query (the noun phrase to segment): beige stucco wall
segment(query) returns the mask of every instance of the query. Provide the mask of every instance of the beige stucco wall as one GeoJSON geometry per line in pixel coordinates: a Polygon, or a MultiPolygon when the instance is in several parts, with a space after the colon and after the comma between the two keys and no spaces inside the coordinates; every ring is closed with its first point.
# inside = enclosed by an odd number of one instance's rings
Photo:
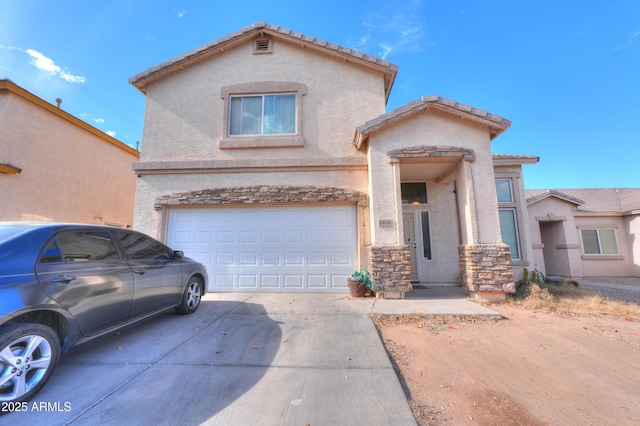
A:
{"type": "Polygon", "coordinates": [[[584,273],[582,268],[580,239],[573,216],[576,209],[574,204],[554,197],[550,197],[528,206],[528,211],[534,257],[534,266],[546,275],[554,275],[578,277],[582,277],[584,273]]]}
{"type": "Polygon", "coordinates": [[[575,216],[575,222],[580,243],[580,247],[584,276],[590,277],[615,276],[627,277],[634,275],[633,255],[632,248],[627,238],[624,218],[620,216],[575,216]],[[619,255],[586,255],[582,254],[582,244],[580,230],[586,228],[613,228],[615,232],[619,251],[619,255]]]}
{"type": "Polygon", "coordinates": [[[131,169],[133,162],[137,160],[137,152],[108,136],[100,137],[98,131],[85,123],[77,124],[78,120],[63,112],[52,112],[46,108],[55,108],[22,89],[14,88],[26,98],[10,91],[0,90],[0,161],[9,162],[23,170],[17,174],[0,174],[0,221],[58,221],[88,223],[107,223],[130,227],[133,222],[133,212],[136,178],[131,169]]]}
{"type": "Polygon", "coordinates": [[[640,215],[634,214],[624,218],[625,229],[628,240],[629,247],[631,251],[631,261],[632,259],[631,272],[632,276],[640,277],[640,215]]]}
{"type": "MultiPolygon", "coordinates": [[[[385,112],[384,80],[381,73],[312,49],[305,49],[278,38],[273,40],[273,54],[253,55],[251,40],[148,85],[140,168],[150,167],[155,170],[140,170],[136,199],[134,227],[162,239],[166,229],[167,209],[154,211],[154,201],[157,197],[178,192],[227,187],[261,185],[329,186],[367,193],[366,155],[356,150],[352,144],[355,127],[385,112]],[[240,84],[257,84],[261,82],[285,82],[303,84],[306,88],[301,100],[300,128],[305,144],[299,147],[282,147],[229,149],[220,147],[219,142],[227,136],[224,124],[225,100],[221,98],[222,88],[240,84]],[[180,173],[169,171],[180,167],[180,173]]],[[[368,241],[368,221],[359,219],[360,242],[368,241]]],[[[269,142],[269,137],[263,137],[263,142],[269,142]]]]}
{"type": "Polygon", "coordinates": [[[358,156],[351,144],[355,127],[385,112],[384,81],[380,74],[361,66],[334,58],[330,55],[293,45],[278,38],[273,43],[273,54],[253,55],[251,40],[153,83],[148,86],[142,146],[142,161],[165,160],[243,160],[257,158],[263,159],[358,156]],[[305,148],[251,149],[219,149],[218,142],[225,136],[226,130],[223,125],[225,100],[221,99],[221,88],[232,85],[271,81],[300,83],[306,85],[306,93],[302,98],[301,134],[305,139],[305,148]]]}

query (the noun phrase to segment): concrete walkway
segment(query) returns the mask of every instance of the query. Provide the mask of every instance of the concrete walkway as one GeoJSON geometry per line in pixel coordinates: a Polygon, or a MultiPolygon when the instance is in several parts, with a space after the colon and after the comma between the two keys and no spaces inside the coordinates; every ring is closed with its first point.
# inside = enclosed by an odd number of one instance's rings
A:
{"type": "Polygon", "coordinates": [[[198,311],[189,317],[170,313],[78,348],[64,357],[48,384],[24,410],[0,417],[0,422],[35,425],[285,425],[416,425],[402,389],[375,328],[367,314],[441,313],[446,314],[499,315],[465,299],[465,293],[458,288],[416,289],[403,300],[384,300],[371,297],[352,299],[346,294],[272,294],[232,293],[207,295],[198,311]]]}

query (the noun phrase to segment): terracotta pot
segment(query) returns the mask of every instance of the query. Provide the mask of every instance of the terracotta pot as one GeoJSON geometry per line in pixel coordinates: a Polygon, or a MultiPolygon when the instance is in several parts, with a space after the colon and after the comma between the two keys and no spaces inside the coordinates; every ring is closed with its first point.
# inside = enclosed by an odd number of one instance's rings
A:
{"type": "Polygon", "coordinates": [[[363,285],[358,281],[352,278],[348,278],[348,284],[350,292],[350,296],[353,297],[364,297],[367,289],[364,285],[363,285]]]}

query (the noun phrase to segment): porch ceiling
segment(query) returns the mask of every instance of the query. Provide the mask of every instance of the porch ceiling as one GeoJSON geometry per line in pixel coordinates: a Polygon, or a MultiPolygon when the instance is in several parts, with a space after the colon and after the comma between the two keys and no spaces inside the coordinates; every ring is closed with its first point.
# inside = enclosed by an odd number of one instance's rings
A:
{"type": "Polygon", "coordinates": [[[433,179],[440,180],[454,172],[458,163],[457,161],[452,161],[424,162],[424,159],[422,162],[408,161],[405,160],[400,162],[400,175],[401,181],[424,181],[433,179]]]}

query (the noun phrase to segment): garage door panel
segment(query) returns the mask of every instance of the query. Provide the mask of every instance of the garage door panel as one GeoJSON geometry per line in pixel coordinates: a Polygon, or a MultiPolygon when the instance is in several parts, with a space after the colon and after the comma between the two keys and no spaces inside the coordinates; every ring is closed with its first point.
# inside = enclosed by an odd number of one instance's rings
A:
{"type": "Polygon", "coordinates": [[[169,215],[168,240],[169,245],[206,264],[211,280],[210,291],[344,291],[347,287],[347,278],[356,267],[356,243],[355,208],[351,206],[323,206],[319,207],[220,208],[173,208],[169,215]]]}

